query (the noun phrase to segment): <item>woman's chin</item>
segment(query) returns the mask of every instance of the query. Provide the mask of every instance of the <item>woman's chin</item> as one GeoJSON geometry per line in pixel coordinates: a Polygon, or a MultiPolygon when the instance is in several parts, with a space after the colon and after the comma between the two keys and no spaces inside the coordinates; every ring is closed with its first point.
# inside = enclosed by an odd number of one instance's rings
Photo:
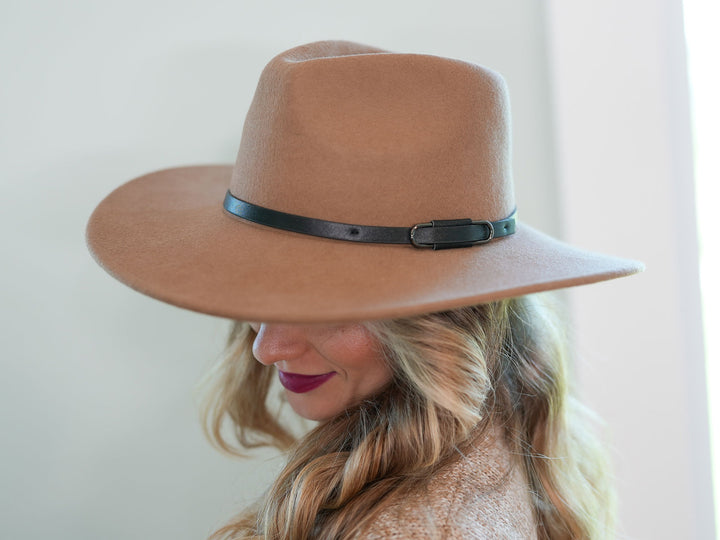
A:
{"type": "Polygon", "coordinates": [[[285,389],[286,397],[288,403],[296,414],[304,419],[318,422],[322,422],[328,420],[341,413],[346,408],[343,406],[339,408],[336,404],[332,407],[325,403],[306,394],[295,394],[285,389]]]}

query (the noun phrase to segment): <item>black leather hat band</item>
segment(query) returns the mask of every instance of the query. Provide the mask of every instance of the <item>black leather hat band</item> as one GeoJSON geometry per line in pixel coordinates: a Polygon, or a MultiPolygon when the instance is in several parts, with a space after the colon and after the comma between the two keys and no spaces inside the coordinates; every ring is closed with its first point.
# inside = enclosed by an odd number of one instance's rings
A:
{"type": "Polygon", "coordinates": [[[435,220],[406,227],[393,227],[358,225],[323,220],[286,213],[258,206],[235,197],[228,191],[225,196],[224,207],[230,214],[258,224],[303,234],[339,240],[368,243],[397,244],[409,244],[417,248],[447,249],[483,244],[495,239],[513,234],[516,226],[516,210],[507,218],[498,221],[474,220],[468,218],[452,220],[435,220]]]}

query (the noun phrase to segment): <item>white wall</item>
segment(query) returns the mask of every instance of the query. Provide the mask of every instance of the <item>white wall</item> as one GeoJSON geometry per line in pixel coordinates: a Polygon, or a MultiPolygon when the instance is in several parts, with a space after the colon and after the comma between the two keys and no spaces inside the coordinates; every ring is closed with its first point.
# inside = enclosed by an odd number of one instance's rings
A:
{"type": "Polygon", "coordinates": [[[621,536],[642,539],[715,539],[713,517],[705,376],[700,313],[691,139],[681,0],[609,0],[594,3],[552,0],[548,14],[558,148],[565,236],[571,242],[644,260],[648,269],[643,275],[627,280],[572,290],[570,296],[576,328],[576,345],[584,361],[577,367],[584,395],[606,421],[614,447],[620,493],[621,536]]]}
{"type": "Polygon", "coordinates": [[[271,478],[278,460],[230,461],[211,450],[200,434],[192,398],[192,386],[222,346],[225,322],[170,307],[144,297],[115,282],[91,260],[84,245],[84,224],[97,201],[122,182],[153,169],[183,164],[234,161],[244,115],[261,68],[276,52],[315,39],[341,38],[361,41],[398,51],[425,52],[464,58],[496,68],[508,78],[514,106],[516,184],[523,219],[551,233],[559,232],[543,16],[540,3],[533,1],[367,2],[349,5],[339,2],[278,2],[125,0],[121,2],[26,0],[0,3],[0,233],[2,241],[0,420],[0,537],[32,539],[201,539],[244,502],[254,498],[271,478]]]}

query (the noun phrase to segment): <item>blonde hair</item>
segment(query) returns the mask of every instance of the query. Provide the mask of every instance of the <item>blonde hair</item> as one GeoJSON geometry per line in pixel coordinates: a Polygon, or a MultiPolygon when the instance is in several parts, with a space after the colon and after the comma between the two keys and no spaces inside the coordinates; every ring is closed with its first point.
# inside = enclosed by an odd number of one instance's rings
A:
{"type": "Polygon", "coordinates": [[[528,296],[409,318],[365,323],[381,344],[394,375],[389,387],[318,426],[297,441],[266,405],[274,371],[254,360],[251,349],[255,334],[246,323],[235,323],[225,355],[207,377],[203,411],[207,436],[222,450],[240,454],[243,448],[267,445],[290,450],[289,459],[278,478],[261,500],[211,536],[211,540],[249,538],[344,538],[357,536],[387,505],[429,481],[433,474],[492,426],[502,426],[510,451],[520,455],[532,495],[539,539],[595,539],[612,537],[613,499],[603,455],[586,426],[586,411],[568,395],[562,335],[537,296],[528,296]],[[221,431],[225,420],[230,420],[239,449],[221,431]]]}

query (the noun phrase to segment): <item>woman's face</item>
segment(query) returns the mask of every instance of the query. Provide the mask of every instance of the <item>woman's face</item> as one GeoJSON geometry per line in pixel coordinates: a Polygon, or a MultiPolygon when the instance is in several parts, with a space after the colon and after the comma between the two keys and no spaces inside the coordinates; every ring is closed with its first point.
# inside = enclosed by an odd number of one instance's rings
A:
{"type": "Polygon", "coordinates": [[[277,367],[279,380],[284,387],[288,402],[296,413],[305,418],[313,420],[327,420],[378,391],[392,379],[391,370],[384,360],[376,341],[365,327],[359,324],[324,325],[278,324],[252,323],[251,327],[257,334],[253,346],[253,352],[256,359],[263,364],[277,367]]]}

